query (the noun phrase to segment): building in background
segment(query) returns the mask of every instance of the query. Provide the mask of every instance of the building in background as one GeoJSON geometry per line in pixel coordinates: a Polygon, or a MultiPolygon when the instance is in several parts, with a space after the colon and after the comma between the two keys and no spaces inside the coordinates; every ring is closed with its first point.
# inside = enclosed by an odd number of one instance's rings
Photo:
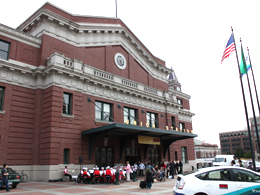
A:
{"type": "Polygon", "coordinates": [[[0,24],[0,148],[1,157],[0,164],[6,163],[17,170],[25,170],[31,180],[39,181],[60,178],[66,163],[69,170],[79,170],[79,163],[91,169],[93,165],[104,166],[112,166],[116,164],[124,164],[128,160],[132,164],[137,161],[150,162],[154,165],[159,165],[161,161],[176,160],[182,160],[185,166],[195,166],[194,137],[192,126],[192,114],[189,103],[190,96],[182,92],[178,81],[171,85],[176,77],[172,70],[167,68],[164,61],[154,56],[119,18],[96,17],[73,15],[47,2],[16,29],[0,24]]]}
{"type": "Polygon", "coordinates": [[[221,154],[220,148],[219,148],[217,144],[212,144],[204,142],[206,141],[201,141],[197,139],[194,139],[194,146],[195,152],[196,166],[198,170],[200,168],[212,166],[213,161],[215,156],[221,154]]]}
{"type": "Polygon", "coordinates": [[[237,148],[242,148],[244,152],[246,152],[251,151],[250,146],[250,144],[247,130],[242,130],[240,131],[234,131],[219,133],[220,143],[221,150],[221,154],[235,154],[237,148]]]}

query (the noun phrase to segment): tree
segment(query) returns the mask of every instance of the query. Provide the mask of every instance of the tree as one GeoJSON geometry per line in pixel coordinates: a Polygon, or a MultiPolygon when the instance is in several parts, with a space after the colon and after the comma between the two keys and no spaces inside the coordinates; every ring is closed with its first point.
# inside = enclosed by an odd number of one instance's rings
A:
{"type": "Polygon", "coordinates": [[[252,158],[251,152],[249,151],[245,153],[244,156],[246,158],[252,158]]]}
{"type": "Polygon", "coordinates": [[[243,158],[244,157],[244,153],[242,148],[239,147],[237,148],[236,149],[235,155],[237,159],[243,158]]]}

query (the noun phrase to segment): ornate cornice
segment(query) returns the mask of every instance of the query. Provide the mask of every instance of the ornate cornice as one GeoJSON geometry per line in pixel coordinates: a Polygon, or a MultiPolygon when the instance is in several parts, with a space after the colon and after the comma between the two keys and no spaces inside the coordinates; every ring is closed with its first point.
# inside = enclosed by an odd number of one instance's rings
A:
{"type": "Polygon", "coordinates": [[[41,39],[30,35],[25,33],[12,28],[2,24],[0,24],[0,35],[2,35],[11,39],[17,40],[25,43],[29,45],[31,45],[39,48],[41,44],[41,39]]]}
{"type": "MultiPolygon", "coordinates": [[[[34,28],[37,24],[43,20],[45,20],[66,29],[71,32],[80,35],[83,33],[93,33],[102,35],[112,33],[120,35],[124,38],[126,42],[132,46],[146,62],[151,68],[155,68],[158,72],[158,70],[163,73],[168,74],[172,71],[165,66],[157,62],[155,58],[146,47],[143,46],[140,42],[127,28],[120,25],[119,24],[115,25],[100,24],[86,23],[82,24],[74,22],[55,13],[49,10],[45,9],[41,9],[22,25],[18,28],[28,33],[33,33],[34,28]]],[[[41,35],[45,32],[49,31],[45,29],[39,34],[41,35]]],[[[80,45],[82,43],[76,42],[77,45],[80,45]]],[[[65,40],[75,42],[66,38],[65,40]]],[[[56,36],[60,38],[60,35],[56,36]]],[[[54,35],[56,34],[52,33],[54,37],[54,35]]]]}

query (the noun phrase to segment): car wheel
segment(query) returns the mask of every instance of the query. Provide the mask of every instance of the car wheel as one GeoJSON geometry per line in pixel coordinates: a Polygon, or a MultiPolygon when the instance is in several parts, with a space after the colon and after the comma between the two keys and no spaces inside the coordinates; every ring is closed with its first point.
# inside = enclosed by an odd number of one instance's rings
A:
{"type": "Polygon", "coordinates": [[[197,195],[208,195],[204,193],[196,193],[198,194],[194,194],[197,195]]]}
{"type": "Polygon", "coordinates": [[[17,187],[16,183],[15,185],[12,185],[12,188],[16,188],[17,187]]]}

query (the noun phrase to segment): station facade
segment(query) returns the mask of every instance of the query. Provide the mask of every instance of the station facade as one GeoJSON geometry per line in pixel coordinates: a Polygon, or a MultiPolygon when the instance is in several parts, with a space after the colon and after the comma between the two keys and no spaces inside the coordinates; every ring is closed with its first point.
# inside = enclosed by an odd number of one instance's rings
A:
{"type": "Polygon", "coordinates": [[[167,68],[164,61],[154,56],[119,18],[111,18],[73,15],[47,2],[16,29],[0,24],[0,150],[1,154],[0,163],[5,163],[17,170],[25,170],[31,180],[38,181],[60,178],[65,164],[70,169],[79,170],[79,157],[83,157],[83,165],[92,169],[93,165],[104,166],[123,165],[127,160],[132,164],[137,161],[150,162],[154,165],[170,160],[182,160],[185,166],[195,166],[194,139],[195,135],[192,128],[192,114],[189,103],[190,96],[181,91],[181,86],[173,70],[167,68]]]}

